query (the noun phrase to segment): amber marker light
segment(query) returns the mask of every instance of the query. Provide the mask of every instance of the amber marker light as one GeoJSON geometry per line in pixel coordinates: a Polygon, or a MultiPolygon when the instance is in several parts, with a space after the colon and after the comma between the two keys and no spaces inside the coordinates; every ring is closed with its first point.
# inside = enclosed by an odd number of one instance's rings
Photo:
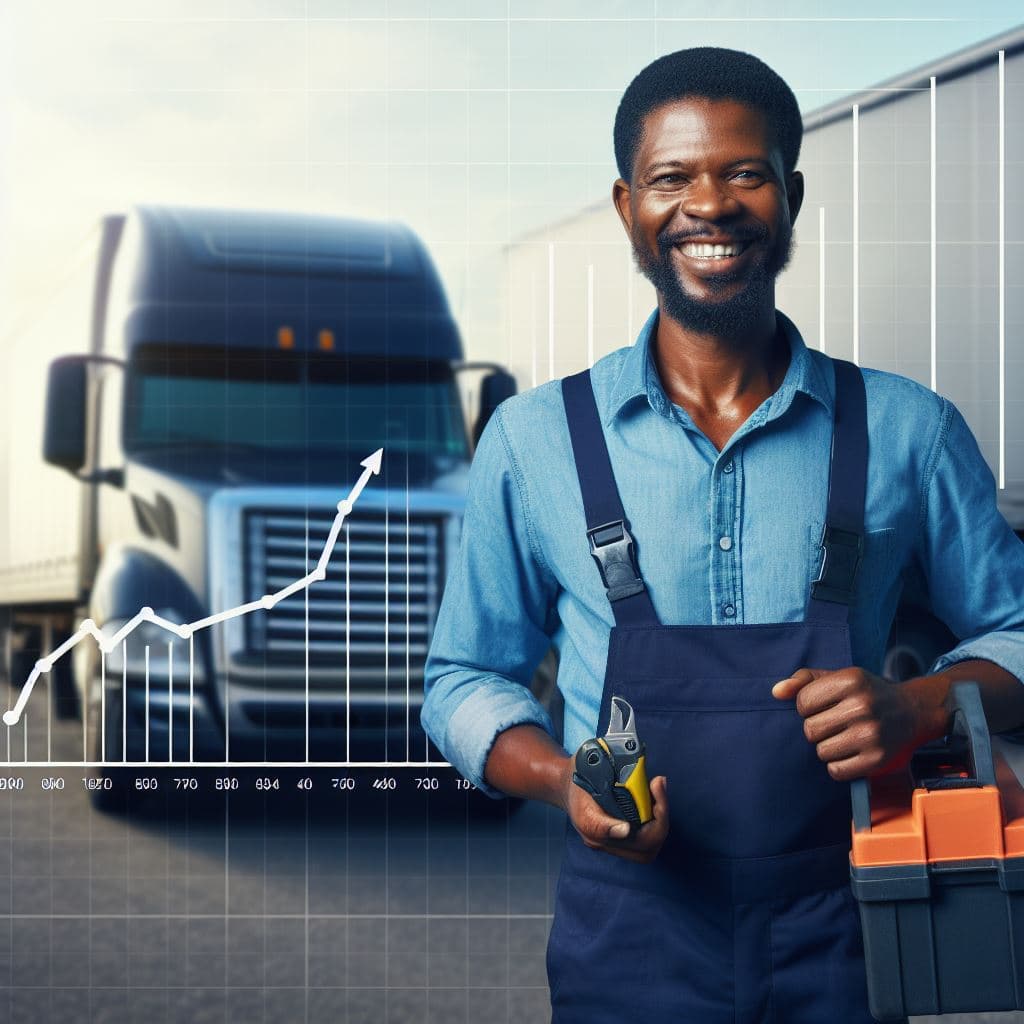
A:
{"type": "Polygon", "coordinates": [[[333,351],[335,347],[335,340],[333,331],[326,329],[321,329],[318,333],[318,343],[319,349],[326,351],[333,351]]]}
{"type": "Polygon", "coordinates": [[[295,342],[293,329],[289,326],[282,326],[278,328],[277,335],[278,347],[284,349],[293,349],[295,342]]]}

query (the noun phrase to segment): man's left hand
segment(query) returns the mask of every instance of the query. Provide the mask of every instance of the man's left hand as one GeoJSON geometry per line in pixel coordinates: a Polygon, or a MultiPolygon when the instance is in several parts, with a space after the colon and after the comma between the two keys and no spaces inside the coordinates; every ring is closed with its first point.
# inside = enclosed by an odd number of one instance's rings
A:
{"type": "Polygon", "coordinates": [[[917,688],[907,683],[895,683],[859,668],[850,667],[837,670],[802,668],[773,686],[772,695],[781,700],[795,699],[797,712],[804,718],[804,733],[835,780],[845,781],[895,770],[906,764],[914,750],[933,736],[928,723],[934,721],[917,688]]]}

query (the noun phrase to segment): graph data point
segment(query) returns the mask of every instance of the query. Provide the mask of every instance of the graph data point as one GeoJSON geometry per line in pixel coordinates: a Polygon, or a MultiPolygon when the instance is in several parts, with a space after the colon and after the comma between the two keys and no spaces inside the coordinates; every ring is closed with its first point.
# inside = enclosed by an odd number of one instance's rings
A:
{"type": "Polygon", "coordinates": [[[275,602],[274,595],[263,595],[260,600],[262,607],[266,609],[273,609],[275,602]]]}
{"type": "Polygon", "coordinates": [[[153,607],[145,606],[140,610],[142,618],[151,621],[154,615],[153,607]]]}
{"type": "Polygon", "coordinates": [[[15,711],[9,710],[3,713],[3,720],[6,725],[11,726],[15,725],[18,721],[18,717],[15,711]]]}
{"type": "Polygon", "coordinates": [[[87,618],[87,619],[83,621],[80,628],[86,629],[90,630],[95,628],[95,623],[91,618],[87,618]]]}
{"type": "Polygon", "coordinates": [[[177,630],[178,636],[182,639],[190,639],[192,634],[191,626],[185,625],[180,625],[177,630]]]}
{"type": "Polygon", "coordinates": [[[42,673],[51,671],[51,663],[45,659],[38,659],[35,664],[35,668],[42,673]]]}
{"type": "Polygon", "coordinates": [[[347,517],[352,512],[353,506],[351,501],[347,498],[339,501],[337,505],[338,511],[347,517]]]}
{"type": "Polygon", "coordinates": [[[323,581],[327,576],[326,569],[317,569],[315,573],[315,580],[319,581],[323,581]]]}

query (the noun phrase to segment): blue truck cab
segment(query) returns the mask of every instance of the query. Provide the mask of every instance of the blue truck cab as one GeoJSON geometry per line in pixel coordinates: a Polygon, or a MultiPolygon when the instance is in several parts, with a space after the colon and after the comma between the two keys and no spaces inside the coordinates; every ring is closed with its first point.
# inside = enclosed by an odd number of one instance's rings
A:
{"type": "Polygon", "coordinates": [[[74,629],[87,617],[110,639],[144,607],[173,624],[193,623],[280,590],[316,568],[338,508],[363,471],[362,461],[382,447],[379,473],[371,475],[336,539],[325,579],[298,590],[270,610],[253,610],[181,638],[154,622],[143,622],[106,655],[92,640],[74,646],[74,684],[86,723],[88,758],[95,761],[426,761],[431,755],[419,722],[424,662],[450,556],[457,545],[472,445],[496,404],[516,390],[512,376],[492,364],[465,364],[458,330],[430,256],[416,235],[404,226],[300,214],[140,206],[104,220],[95,275],[90,352],[53,361],[47,393],[45,459],[82,480],[74,629]],[[465,368],[485,370],[476,422],[468,429],[455,374],[465,368]]]}

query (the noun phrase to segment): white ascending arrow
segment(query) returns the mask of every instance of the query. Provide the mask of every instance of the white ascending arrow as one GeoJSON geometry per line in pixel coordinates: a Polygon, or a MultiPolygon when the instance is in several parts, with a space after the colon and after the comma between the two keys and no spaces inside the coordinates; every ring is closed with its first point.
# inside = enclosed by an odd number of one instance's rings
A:
{"type": "Polygon", "coordinates": [[[175,624],[155,614],[151,607],[144,607],[108,640],[91,619],[85,620],[78,631],[51,653],[37,661],[26,681],[14,706],[2,715],[5,725],[14,725],[19,721],[36,682],[41,674],[50,671],[55,663],[86,636],[94,636],[104,654],[108,654],[141,623],[150,622],[183,639],[190,639],[195,632],[220,622],[261,609],[271,609],[280,601],[294,593],[325,579],[327,567],[344,520],[351,512],[370,476],[379,474],[383,451],[381,447],[360,463],[365,469],[347,497],[336,504],[338,510],[316,568],[304,577],[272,594],[263,595],[260,599],[226,610],[191,623],[175,624]]]}

